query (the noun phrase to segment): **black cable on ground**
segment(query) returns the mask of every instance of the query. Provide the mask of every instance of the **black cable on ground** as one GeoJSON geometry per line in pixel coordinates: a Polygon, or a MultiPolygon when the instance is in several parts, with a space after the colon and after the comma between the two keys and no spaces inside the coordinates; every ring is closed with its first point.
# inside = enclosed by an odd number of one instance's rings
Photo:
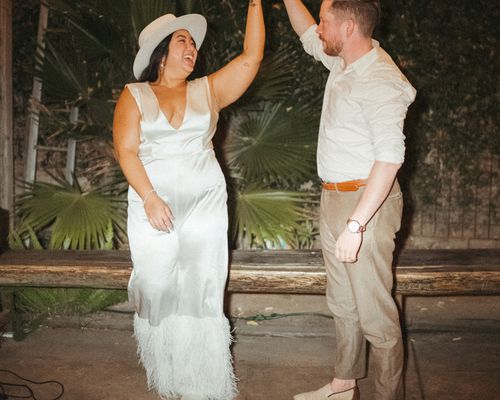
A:
{"type": "MultiPolygon", "coordinates": [[[[15,399],[22,399],[43,400],[36,397],[32,389],[28,385],[22,384],[17,384],[6,382],[0,381],[0,388],[2,392],[0,395],[0,400],[15,399]],[[29,396],[22,396],[10,394],[5,390],[9,387],[18,387],[26,389],[29,393],[29,396]]],[[[63,396],[64,392],[64,387],[62,383],[58,381],[52,380],[39,382],[28,379],[21,376],[12,371],[4,369],[0,369],[0,372],[8,373],[16,377],[21,380],[37,385],[55,384],[59,386],[61,391],[56,397],[46,400],[58,400],[63,396]]]]}
{"type": "Polygon", "coordinates": [[[230,318],[234,320],[257,321],[271,320],[295,316],[317,316],[330,319],[333,319],[333,316],[321,313],[313,312],[296,312],[294,313],[272,313],[268,315],[262,314],[257,314],[252,316],[244,317],[231,316],[230,318]]]}

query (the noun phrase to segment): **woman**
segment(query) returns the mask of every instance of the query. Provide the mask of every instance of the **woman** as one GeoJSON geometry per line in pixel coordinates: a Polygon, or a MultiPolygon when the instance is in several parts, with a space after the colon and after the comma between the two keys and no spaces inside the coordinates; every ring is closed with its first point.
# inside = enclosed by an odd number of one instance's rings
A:
{"type": "Polygon", "coordinates": [[[113,135],[118,161],[129,183],[128,234],[134,268],[129,283],[129,297],[135,306],[134,330],[141,361],[146,369],[149,387],[155,389],[161,397],[180,396],[184,399],[233,399],[237,391],[229,348],[231,341],[230,327],[223,313],[223,296],[227,275],[227,217],[225,180],[214,154],[211,139],[215,132],[219,111],[239,98],[254,79],[263,56],[264,42],[264,24],[260,0],[251,0],[248,11],[243,53],[211,75],[191,81],[187,81],[195,66],[199,48],[206,34],[206,20],[196,13],[179,17],[169,14],[156,19],[141,32],[139,39],[140,49],[134,62],[134,74],[139,82],[127,85],[121,94],[115,110],[113,135]]]}

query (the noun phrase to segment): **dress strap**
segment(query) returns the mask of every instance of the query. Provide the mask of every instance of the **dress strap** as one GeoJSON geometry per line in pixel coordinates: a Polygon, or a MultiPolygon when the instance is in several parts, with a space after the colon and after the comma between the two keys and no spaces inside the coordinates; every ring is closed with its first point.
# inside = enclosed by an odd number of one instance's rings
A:
{"type": "Polygon", "coordinates": [[[143,121],[153,121],[158,118],[158,115],[160,111],[157,101],[151,88],[148,82],[137,82],[135,83],[130,83],[125,86],[129,89],[135,100],[140,111],[141,115],[143,121]]]}
{"type": "MultiPolygon", "coordinates": [[[[213,117],[218,115],[218,110],[216,106],[211,92],[210,87],[208,76],[204,76],[189,82],[190,88],[191,98],[193,102],[196,101],[203,104],[204,109],[208,108],[213,117]]],[[[195,108],[194,104],[192,108],[195,108]]]]}

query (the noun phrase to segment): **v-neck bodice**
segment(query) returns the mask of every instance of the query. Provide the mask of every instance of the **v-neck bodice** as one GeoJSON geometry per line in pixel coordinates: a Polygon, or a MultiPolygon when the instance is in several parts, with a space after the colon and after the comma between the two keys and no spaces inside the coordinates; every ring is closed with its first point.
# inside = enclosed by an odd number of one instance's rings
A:
{"type": "Polygon", "coordinates": [[[177,128],[174,127],[163,110],[157,95],[154,91],[150,84],[148,84],[149,89],[151,90],[152,94],[156,100],[156,101],[159,111],[160,114],[163,115],[166,121],[170,126],[172,128],[177,131],[181,129],[185,119],[186,119],[189,104],[188,100],[189,94],[189,84],[186,84],[185,99],[184,112],[183,114],[181,123],[179,127],[177,128]]]}
{"type": "Polygon", "coordinates": [[[141,114],[140,125],[140,134],[139,157],[144,164],[156,160],[167,159],[176,155],[185,155],[197,153],[201,151],[213,148],[211,140],[215,132],[218,114],[213,105],[207,76],[189,82],[186,91],[186,102],[184,118],[179,128],[173,128],[161,109],[156,95],[147,82],[129,83],[127,87],[135,99],[141,114]]]}

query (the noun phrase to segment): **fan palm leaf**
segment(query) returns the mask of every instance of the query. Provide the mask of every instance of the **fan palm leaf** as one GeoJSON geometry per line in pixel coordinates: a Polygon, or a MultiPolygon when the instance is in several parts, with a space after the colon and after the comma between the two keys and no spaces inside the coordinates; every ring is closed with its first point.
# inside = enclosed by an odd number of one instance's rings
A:
{"type": "Polygon", "coordinates": [[[123,230],[124,218],[124,204],[122,199],[113,195],[109,188],[105,191],[101,189],[95,189],[84,193],[78,186],[72,186],[67,183],[59,181],[58,184],[44,183],[36,183],[31,185],[31,190],[22,196],[18,202],[18,210],[21,221],[21,227],[30,226],[36,231],[50,226],[51,230],[50,247],[54,249],[82,249],[111,248],[115,230],[123,230]]]}
{"type": "Polygon", "coordinates": [[[274,246],[280,247],[287,243],[293,242],[293,231],[301,229],[300,221],[310,218],[310,213],[305,206],[310,199],[310,195],[303,193],[272,190],[254,186],[245,189],[237,193],[235,216],[233,223],[232,232],[238,235],[239,246],[249,247],[255,244],[267,248],[269,242],[274,246]]]}
{"type": "Polygon", "coordinates": [[[263,180],[269,182],[290,182],[310,178],[314,170],[315,150],[315,124],[310,123],[306,115],[289,112],[279,105],[273,105],[267,104],[262,112],[250,114],[241,115],[233,121],[230,134],[224,148],[225,157],[230,167],[238,170],[247,181],[263,180]]]}
{"type": "Polygon", "coordinates": [[[45,97],[45,103],[49,103],[62,99],[73,101],[81,97],[86,93],[88,85],[87,78],[87,68],[86,64],[81,62],[80,58],[77,54],[73,52],[69,54],[64,50],[57,49],[57,48],[48,37],[45,42],[45,55],[43,60],[38,60],[39,63],[43,64],[41,69],[42,73],[41,77],[44,87],[44,93],[48,93],[45,97]]]}
{"type": "Polygon", "coordinates": [[[291,48],[291,46],[284,46],[265,57],[262,63],[258,74],[250,87],[243,97],[239,104],[243,103],[248,107],[258,101],[266,101],[275,103],[283,101],[291,96],[294,86],[294,74],[299,58],[299,54],[297,50],[291,48]]]}

